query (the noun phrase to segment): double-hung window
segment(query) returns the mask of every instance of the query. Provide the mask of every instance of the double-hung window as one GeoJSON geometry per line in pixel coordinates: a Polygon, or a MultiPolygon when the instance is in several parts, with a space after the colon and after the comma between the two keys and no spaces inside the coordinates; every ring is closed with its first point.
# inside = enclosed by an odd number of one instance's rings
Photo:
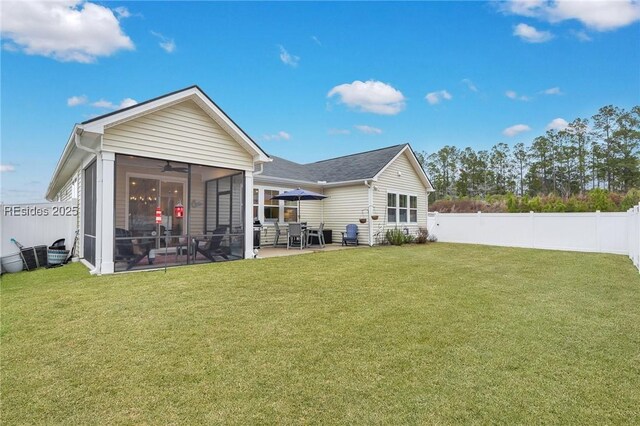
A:
{"type": "Polygon", "coordinates": [[[294,223],[298,221],[298,206],[297,201],[284,201],[284,222],[292,222],[294,223]]]}
{"type": "Polygon", "coordinates": [[[408,218],[408,196],[403,194],[399,194],[399,222],[404,223],[406,223],[408,218]]]}
{"type": "Polygon", "coordinates": [[[388,215],[387,220],[388,223],[396,223],[397,221],[397,194],[393,193],[388,193],[388,197],[387,214],[388,215]]]}
{"type": "Polygon", "coordinates": [[[418,211],[417,206],[417,196],[409,196],[409,221],[412,223],[417,223],[418,211]]]}
{"type": "Polygon", "coordinates": [[[254,187],[253,192],[253,216],[254,220],[259,220],[259,207],[260,209],[259,202],[259,194],[260,190],[254,187]]]}
{"type": "Polygon", "coordinates": [[[276,199],[272,199],[272,197],[277,196],[280,192],[277,190],[264,190],[264,217],[265,221],[274,222],[279,221],[280,205],[280,201],[276,199]]]}

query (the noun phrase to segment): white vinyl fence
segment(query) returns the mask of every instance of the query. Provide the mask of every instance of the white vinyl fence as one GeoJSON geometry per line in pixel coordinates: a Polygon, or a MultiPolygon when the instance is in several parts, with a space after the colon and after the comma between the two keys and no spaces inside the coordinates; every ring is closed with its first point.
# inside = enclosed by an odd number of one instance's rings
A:
{"type": "Polygon", "coordinates": [[[65,238],[67,249],[70,250],[75,238],[75,232],[78,225],[78,215],[77,208],[73,202],[59,202],[55,203],[9,204],[0,204],[0,258],[19,252],[19,248],[10,240],[13,238],[26,247],[45,245],[49,246],[58,239],[65,238]]]}
{"type": "Polygon", "coordinates": [[[439,241],[450,242],[572,251],[596,252],[628,255],[640,270],[640,206],[636,206],[627,212],[605,213],[601,212],[589,213],[437,213],[429,213],[428,222],[429,232],[435,235],[439,241]]]}

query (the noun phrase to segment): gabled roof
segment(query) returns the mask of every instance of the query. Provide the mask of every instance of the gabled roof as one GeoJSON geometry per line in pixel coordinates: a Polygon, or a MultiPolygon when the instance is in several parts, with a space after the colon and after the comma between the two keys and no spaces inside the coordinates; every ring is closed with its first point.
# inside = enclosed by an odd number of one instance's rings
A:
{"type": "Polygon", "coordinates": [[[111,127],[150,113],[187,100],[192,100],[199,106],[241,145],[256,157],[258,162],[269,161],[269,155],[242,129],[197,85],[193,85],[186,88],[163,95],[131,106],[96,117],[82,123],[78,126],[89,132],[102,133],[105,128],[111,127]]]}
{"type": "Polygon", "coordinates": [[[432,188],[426,175],[420,166],[409,144],[401,144],[384,148],[333,158],[312,163],[302,164],[297,163],[277,157],[272,156],[273,162],[263,164],[263,171],[259,176],[266,178],[272,178],[314,183],[322,182],[328,184],[332,184],[376,179],[380,174],[393,160],[407,150],[414,167],[427,187],[432,188]]]}
{"type": "Polygon", "coordinates": [[[235,141],[252,155],[255,163],[269,162],[271,157],[243,130],[205,93],[197,85],[193,85],[131,106],[99,116],[75,125],[62,154],[56,166],[45,197],[50,201],[93,150],[95,154],[100,147],[100,136],[104,133],[104,129],[114,126],[176,104],[190,100],[194,102],[226,131],[235,141]],[[84,134],[88,140],[90,134],[94,142],[89,146],[79,146],[78,137],[84,134]]]}

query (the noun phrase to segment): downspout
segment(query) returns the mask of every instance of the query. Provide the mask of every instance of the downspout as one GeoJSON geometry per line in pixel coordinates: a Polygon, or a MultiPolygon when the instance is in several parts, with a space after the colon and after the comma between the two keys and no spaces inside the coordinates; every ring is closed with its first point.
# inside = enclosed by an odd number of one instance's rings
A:
{"type": "Polygon", "coordinates": [[[263,173],[264,169],[263,164],[264,166],[264,163],[260,163],[259,166],[259,170],[253,172],[253,176],[259,175],[263,173]]]}
{"type": "Polygon", "coordinates": [[[373,195],[373,188],[372,181],[364,180],[364,184],[368,189],[368,205],[367,209],[368,215],[367,221],[368,225],[368,240],[369,246],[373,246],[373,229],[371,215],[372,217],[373,195]]]}
{"type": "MultiPolygon", "coordinates": [[[[84,128],[78,127],[76,130],[74,137],[74,141],[77,148],[96,155],[96,172],[98,168],[98,163],[100,160],[99,150],[90,148],[85,146],[80,143],[81,136],[84,132],[84,128]]],[[[100,270],[99,265],[101,265],[102,257],[102,249],[101,244],[98,244],[97,238],[98,228],[97,224],[102,222],[102,217],[100,217],[100,222],[96,216],[96,239],[95,250],[96,252],[94,269],[89,272],[92,275],[98,274],[100,270]]],[[[96,193],[99,186],[102,185],[102,173],[96,175],[96,193]]],[[[96,214],[102,216],[102,209],[96,209],[96,214]]],[[[84,203],[84,193],[82,198],[84,203]]],[[[83,181],[83,187],[86,185],[83,181]]],[[[83,238],[83,236],[79,236],[79,238],[83,238]]],[[[99,170],[102,170],[101,166],[99,170]]]]}

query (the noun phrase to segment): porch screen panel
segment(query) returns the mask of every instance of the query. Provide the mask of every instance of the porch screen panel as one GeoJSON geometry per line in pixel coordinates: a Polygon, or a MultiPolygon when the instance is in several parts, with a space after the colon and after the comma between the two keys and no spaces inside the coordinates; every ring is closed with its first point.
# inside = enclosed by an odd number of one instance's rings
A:
{"type": "Polygon", "coordinates": [[[231,224],[233,228],[242,231],[244,228],[244,179],[243,174],[237,174],[232,177],[232,193],[231,224]]]}
{"type": "Polygon", "coordinates": [[[95,266],[96,238],[96,204],[97,200],[96,195],[97,166],[95,161],[84,170],[84,194],[83,198],[84,202],[83,208],[84,212],[84,228],[83,243],[84,257],[86,261],[95,266]]]}
{"type": "Polygon", "coordinates": [[[205,232],[213,232],[217,227],[217,191],[218,193],[217,186],[218,188],[217,180],[206,181],[206,201],[205,232]]]}
{"type": "Polygon", "coordinates": [[[230,212],[231,206],[231,177],[225,177],[218,180],[218,226],[224,226],[231,227],[231,222],[230,220],[231,216],[230,212]]]}

